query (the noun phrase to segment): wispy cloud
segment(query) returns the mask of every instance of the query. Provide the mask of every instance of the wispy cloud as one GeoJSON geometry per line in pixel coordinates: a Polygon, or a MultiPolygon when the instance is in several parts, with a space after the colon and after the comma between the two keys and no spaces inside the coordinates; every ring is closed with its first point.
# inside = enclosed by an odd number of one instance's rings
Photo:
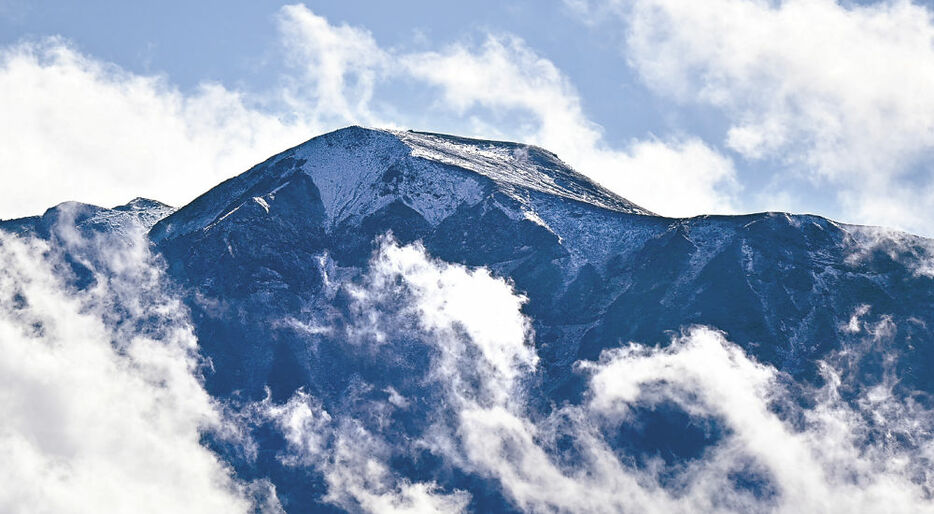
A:
{"type": "Polygon", "coordinates": [[[898,231],[879,227],[857,226],[846,227],[850,235],[846,262],[858,265],[871,263],[877,255],[884,255],[893,261],[901,263],[916,276],[934,277],[934,244],[932,240],[898,231]]]}
{"type": "Polygon", "coordinates": [[[626,142],[621,148],[602,137],[602,128],[588,119],[583,111],[579,95],[569,79],[550,61],[538,55],[519,38],[490,35],[480,47],[458,44],[440,51],[403,56],[403,63],[411,74],[439,88],[442,93],[443,107],[482,118],[480,107],[501,113],[518,112],[532,117],[529,123],[514,128],[500,119],[482,120],[489,130],[537,144],[555,152],[582,172],[619,194],[648,209],[670,216],[689,216],[704,213],[730,213],[736,210],[736,195],[739,190],[732,161],[695,137],[651,138],[626,142]]]}
{"type": "Polygon", "coordinates": [[[300,390],[284,404],[278,405],[266,400],[250,407],[254,419],[272,421],[283,433],[287,441],[287,449],[279,458],[286,466],[301,466],[314,469],[322,475],[328,488],[323,500],[348,510],[378,513],[405,513],[418,514],[463,512],[471,497],[466,491],[442,492],[435,483],[414,482],[394,474],[387,463],[392,451],[383,439],[371,433],[357,421],[344,415],[335,419],[313,398],[300,390]]]}

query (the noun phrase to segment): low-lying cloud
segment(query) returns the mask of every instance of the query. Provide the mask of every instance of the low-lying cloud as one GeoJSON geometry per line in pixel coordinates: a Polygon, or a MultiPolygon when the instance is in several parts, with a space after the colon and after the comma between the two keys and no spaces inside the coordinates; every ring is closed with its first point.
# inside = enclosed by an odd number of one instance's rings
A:
{"type": "Polygon", "coordinates": [[[52,243],[0,233],[0,375],[0,482],[0,512],[231,512],[278,511],[273,486],[263,482],[245,483],[235,478],[227,465],[200,443],[205,431],[226,432],[222,410],[202,387],[196,341],[183,304],[166,290],[161,270],[141,231],[131,238],[86,238],[64,221],[56,228],[52,243]],[[81,291],[73,285],[73,263],[78,261],[93,277],[91,285],[81,291]]]}
{"type": "Polygon", "coordinates": [[[860,384],[856,398],[842,394],[853,389],[852,359],[871,351],[891,352],[892,319],[863,305],[846,322],[855,344],[828,356],[822,366],[823,386],[804,386],[812,403],[803,407],[789,389],[790,378],[753,358],[715,329],[690,327],[662,348],[630,344],[607,350],[595,361],[577,363],[575,368],[587,381],[582,402],[562,404],[544,412],[531,401],[538,364],[531,325],[521,311],[525,300],[507,283],[487,271],[436,261],[419,245],[401,246],[386,239],[363,279],[348,285],[356,301],[355,315],[368,329],[355,332],[354,346],[371,344],[373,360],[394,351],[393,344],[423,344],[431,363],[414,391],[402,375],[384,390],[396,393],[395,403],[387,396],[385,409],[405,409],[420,402],[419,395],[442,394],[429,423],[407,445],[391,448],[386,441],[399,440],[400,428],[390,423],[376,427],[345,413],[338,415],[302,391],[282,406],[265,402],[263,409],[279,426],[290,443],[284,463],[315,466],[325,475],[332,503],[372,511],[421,505],[428,511],[468,507],[472,497],[469,491],[443,490],[439,484],[411,482],[388,465],[392,455],[426,449],[462,471],[492,480],[510,502],[523,511],[623,512],[930,512],[930,457],[932,413],[895,390],[895,374],[885,372],[877,383],[860,384]],[[669,462],[657,455],[639,456],[613,438],[641,422],[645,413],[664,408],[680,410],[691,421],[715,426],[717,432],[695,456],[669,462]]]}
{"type": "Polygon", "coordinates": [[[335,286],[350,295],[349,322],[328,332],[336,343],[390,368],[380,384],[355,383],[345,397],[371,393],[363,409],[343,409],[301,390],[281,404],[266,399],[246,406],[233,418],[201,386],[197,348],[184,307],[167,289],[160,266],[141,237],[122,242],[86,236],[65,222],[55,229],[51,244],[0,233],[0,337],[2,378],[0,448],[5,460],[0,506],[7,511],[277,511],[279,507],[273,487],[266,481],[244,482],[201,442],[206,431],[250,451],[249,426],[271,423],[286,442],[277,457],[283,466],[309,469],[322,478],[327,492],[321,500],[346,509],[373,512],[455,512],[469,510],[477,492],[408,476],[393,464],[397,458],[428,451],[446,466],[486,480],[521,511],[638,512],[931,512],[934,415],[922,404],[899,390],[892,341],[898,329],[890,316],[861,304],[843,324],[852,342],[821,363],[823,386],[803,386],[810,402],[799,404],[786,375],[755,360],[716,329],[691,327],[660,348],[631,343],[605,350],[599,359],[574,365],[586,384],[582,399],[542,409],[534,400],[539,363],[530,321],[522,312],[526,299],[488,270],[437,261],[419,244],[404,246],[385,238],[364,275],[335,286]],[[616,439],[657,409],[675,410],[694,425],[710,428],[699,453],[669,461],[616,439]],[[398,362],[384,357],[414,344],[429,357],[426,369],[391,371],[398,362]],[[883,355],[882,370],[870,384],[855,371],[861,358],[873,352],[883,355]],[[91,271],[94,280],[82,291],[69,282],[75,261],[91,271]],[[407,428],[392,421],[392,413],[413,413],[425,408],[424,425],[407,428]]]}

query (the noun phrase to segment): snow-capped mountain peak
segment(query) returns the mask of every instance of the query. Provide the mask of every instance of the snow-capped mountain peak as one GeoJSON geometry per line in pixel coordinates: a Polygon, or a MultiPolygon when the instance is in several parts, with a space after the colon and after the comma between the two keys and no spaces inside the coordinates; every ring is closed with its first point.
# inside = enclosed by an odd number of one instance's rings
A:
{"type": "Polygon", "coordinates": [[[286,189],[312,186],[324,212],[324,226],[329,229],[351,218],[362,218],[395,202],[413,210],[433,224],[439,222],[464,203],[474,204],[485,195],[497,192],[527,204],[530,195],[541,194],[590,205],[610,211],[637,214],[651,213],[599,186],[561,162],[555,155],[537,147],[514,143],[479,140],[419,132],[382,130],[352,126],[317,137],[271,158],[248,171],[223,183],[156,227],[153,235],[156,240],[176,237],[213,226],[243,208],[260,207],[268,213],[286,189]]]}

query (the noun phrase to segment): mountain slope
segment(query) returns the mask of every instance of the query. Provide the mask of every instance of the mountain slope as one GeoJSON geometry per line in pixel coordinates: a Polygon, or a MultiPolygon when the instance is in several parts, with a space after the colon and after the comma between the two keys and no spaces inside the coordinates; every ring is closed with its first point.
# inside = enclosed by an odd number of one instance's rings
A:
{"type": "MultiPolygon", "coordinates": [[[[815,216],[768,213],[674,219],[657,216],[591,182],[545,150],[531,146],[442,135],[350,127],[315,138],[282,153],[221,184],[176,211],[140,200],[113,210],[81,206],[75,223],[92,231],[119,231],[134,215],[166,263],[191,312],[206,367],[207,390],[241,414],[255,448],[249,452],[222,438],[206,440],[245,479],[269,478],[287,511],[373,510],[362,491],[413,506],[422,491],[475,511],[646,509],[638,494],[662,495],[672,502],[664,510],[682,510],[695,484],[705,458],[720,455],[718,483],[707,510],[768,511],[793,490],[767,457],[741,445],[750,428],[736,421],[757,412],[792,431],[789,441],[814,440],[813,420],[833,397],[835,412],[853,408],[865,454],[878,443],[890,462],[893,450],[920,452],[929,441],[926,422],[887,424],[934,407],[934,279],[931,240],[876,229],[844,225],[815,216]],[[651,370],[622,411],[602,410],[594,372],[621,363],[664,361],[668,364],[651,370]],[[742,382],[770,371],[767,394],[741,412],[723,410],[727,397],[704,400],[717,383],[701,371],[717,364],[716,355],[726,355],[723,373],[744,370],[732,391],[766,387],[742,382]],[[733,346],[704,354],[681,374],[668,375],[700,325],[722,331],[733,346]],[[586,482],[596,504],[567,506],[547,492],[586,482]],[[599,482],[619,465],[649,489],[599,482]],[[493,467],[473,445],[510,456],[493,467]],[[883,414],[883,397],[907,406],[900,414],[883,414]],[[520,307],[530,330],[502,313],[520,307]],[[308,460],[288,455],[298,444],[308,460]],[[464,318],[438,321],[461,308],[464,318]],[[356,486],[350,477],[363,474],[367,484],[356,486]],[[526,459],[537,464],[509,472],[526,459]],[[364,448],[367,458],[347,451],[364,448]]],[[[56,209],[41,217],[0,223],[0,228],[48,237],[56,209]]],[[[931,479],[922,461],[908,482],[925,485],[931,479]]],[[[639,368],[625,368],[612,379],[638,376],[639,368]]]]}
{"type": "MultiPolygon", "coordinates": [[[[874,319],[889,320],[899,328],[886,344],[898,371],[897,394],[917,397],[917,391],[934,392],[932,341],[934,290],[931,275],[917,272],[930,254],[930,245],[921,238],[879,239],[868,229],[842,225],[817,217],[775,213],[671,219],[656,216],[597,186],[560,163],[554,155],[533,147],[420,133],[380,131],[353,127],[319,137],[274,157],[214,189],[155,225],[149,233],[179,281],[196,292],[191,303],[203,351],[215,366],[206,383],[216,395],[285,402],[300,390],[317,399],[328,412],[352,413],[357,420],[373,416],[351,391],[388,389],[429,403],[398,418],[403,427],[385,436],[398,448],[424,436],[437,412],[429,406],[440,392],[421,383],[399,379],[406,374],[417,377],[432,364],[406,343],[395,347],[388,360],[377,365],[369,354],[348,343],[359,307],[352,290],[334,285],[362,281],[387,232],[401,245],[420,241],[429,255],[447,262],[484,267],[509,280],[529,300],[522,311],[531,318],[539,367],[527,386],[531,411],[536,416],[555,416],[557,406],[588,401],[588,376],[577,371],[577,363],[600,359],[602,352],[630,341],[667,345],[672,333],[694,325],[715,326],[756,359],[781,371],[806,390],[826,383],[821,362],[848,348],[858,346],[863,336],[850,330],[852,315],[870,305],[874,319]]],[[[655,428],[632,432],[621,446],[639,461],[661,454],[673,467],[717,443],[707,430],[684,429],[684,409],[666,404],[641,413],[642,425],[655,428]]],[[[475,510],[503,510],[510,503],[493,483],[445,475],[444,468],[397,456],[401,467],[456,488],[493,495],[472,504],[475,510]]],[[[888,368],[872,355],[853,362],[848,371],[856,382],[880,378],[888,368]]],[[[262,459],[240,471],[274,477],[277,485],[295,481],[294,470],[262,459]]],[[[316,489],[279,485],[293,511],[322,494],[324,484],[316,489]]]]}
{"type": "Polygon", "coordinates": [[[111,209],[77,202],[65,202],[47,210],[43,215],[9,220],[0,220],[0,227],[6,230],[23,234],[36,234],[43,238],[49,238],[53,228],[63,223],[86,233],[102,232],[113,233],[124,233],[131,230],[148,230],[157,222],[172,213],[174,209],[158,201],[142,198],[136,198],[126,204],[110,208],[111,209]]]}
{"type": "MultiPolygon", "coordinates": [[[[538,340],[557,368],[547,382],[554,385],[570,379],[565,366],[581,358],[596,358],[601,350],[622,341],[663,342],[666,332],[692,324],[708,324],[724,330],[767,362],[796,373],[814,374],[813,360],[829,348],[838,348],[844,336],[837,325],[862,304],[877,305],[905,318],[926,316],[931,299],[905,304],[892,300],[915,290],[928,291],[929,278],[902,267],[886,264],[885,251],[870,252],[863,262],[849,259],[860,252],[859,228],[843,226],[817,217],[768,213],[735,217],[719,216],[677,220],[658,217],[600,188],[561,164],[554,156],[534,147],[417,133],[398,133],[353,127],[319,137],[277,156],[214,189],[155,225],[150,234],[179,276],[206,295],[279,305],[285,312],[315,299],[322,289],[321,261],[339,267],[359,268],[369,259],[377,237],[390,231],[403,245],[421,239],[430,254],[450,262],[487,267],[510,279],[531,299],[525,311],[534,318],[538,340]]],[[[266,340],[249,326],[236,331],[266,340]]],[[[266,378],[261,373],[253,390],[260,392],[266,378]]]]}

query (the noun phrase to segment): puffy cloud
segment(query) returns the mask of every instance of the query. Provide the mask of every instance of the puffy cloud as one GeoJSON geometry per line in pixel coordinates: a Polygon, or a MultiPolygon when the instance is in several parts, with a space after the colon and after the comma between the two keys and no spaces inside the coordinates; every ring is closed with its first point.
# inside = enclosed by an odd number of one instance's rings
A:
{"type": "Polygon", "coordinates": [[[466,370],[479,367],[486,393],[500,403],[505,402],[515,391],[517,378],[537,365],[538,358],[530,343],[530,323],[520,312],[526,298],[515,293],[513,287],[484,268],[473,269],[432,259],[420,244],[399,246],[391,239],[383,239],[380,251],[372,261],[363,287],[355,290],[358,301],[358,312],[382,312],[381,304],[390,299],[405,298],[404,308],[394,314],[403,317],[413,317],[418,320],[418,330],[432,335],[427,339],[439,350],[432,370],[437,377],[454,383],[454,390],[464,392],[473,381],[463,375],[466,370]],[[463,367],[464,360],[476,360],[472,366],[463,367]]]}
{"type": "Polygon", "coordinates": [[[623,150],[614,149],[603,137],[599,126],[587,119],[579,96],[567,77],[548,60],[538,55],[519,38],[490,36],[478,50],[465,45],[454,45],[443,51],[407,55],[402,60],[410,74],[442,89],[444,107],[464,113],[480,107],[497,112],[519,112],[531,117],[531,122],[510,129],[508,125],[495,127],[506,135],[542,146],[557,153],[578,170],[617,193],[646,208],[668,216],[688,216],[706,213],[730,213],[735,211],[738,186],[732,161],[694,136],[630,141],[623,150]]]}
{"type": "Polygon", "coordinates": [[[427,113],[389,114],[390,109],[377,109],[373,104],[380,85],[395,80],[434,87],[440,93],[429,106],[435,110],[455,113],[460,121],[438,129],[484,137],[494,136],[537,144],[560,154],[572,166],[615,192],[653,211],[672,216],[735,212],[738,186],[732,161],[695,137],[637,140],[626,143],[624,150],[617,150],[603,138],[600,127],[586,118],[579,95],[569,80],[551,61],[537,54],[518,37],[488,35],[481,45],[455,44],[436,52],[405,52],[382,49],[366,30],[345,25],[334,26],[301,4],[284,8],[280,18],[287,47],[295,50],[294,62],[311,85],[310,90],[295,87],[293,95],[304,100],[307,109],[318,111],[332,109],[335,119],[382,125],[402,125],[426,118],[427,113]]]}
{"type": "MultiPolygon", "coordinates": [[[[423,371],[416,394],[427,392],[425,386],[440,385],[445,396],[458,411],[439,413],[442,418],[450,414],[459,417],[461,408],[483,409],[482,405],[508,405],[522,400],[520,379],[537,365],[537,356],[530,344],[530,326],[520,309],[527,299],[515,293],[512,286],[483,268],[473,269],[432,259],[420,244],[402,246],[385,237],[365,276],[355,283],[342,283],[353,299],[350,326],[342,327],[350,345],[371,345],[376,352],[364,354],[367,358],[382,359],[379,350],[396,351],[386,347],[414,335],[431,350],[431,367],[423,371]]],[[[398,425],[379,423],[376,433],[350,411],[330,414],[321,402],[300,390],[283,405],[273,404],[270,399],[245,407],[245,418],[254,424],[272,420],[288,444],[280,459],[285,465],[308,467],[320,473],[328,487],[324,500],[347,509],[371,512],[457,512],[465,510],[472,496],[463,490],[442,491],[436,483],[412,481],[394,472],[387,463],[391,457],[412,448],[391,446],[387,440],[398,440],[399,433],[389,433],[398,425]]],[[[367,407],[368,414],[378,410],[408,409],[412,402],[398,392],[407,388],[403,383],[387,386],[385,405],[367,407]]],[[[427,427],[429,433],[437,428],[437,440],[414,443],[416,447],[434,447],[454,437],[446,427],[427,427]]],[[[396,372],[391,376],[404,383],[408,375],[396,372]]]]}
{"type": "Polygon", "coordinates": [[[380,47],[369,32],[359,27],[332,24],[303,5],[283,6],[277,17],[287,70],[262,93],[245,93],[217,83],[204,83],[191,92],[181,92],[165,77],[138,75],[84,55],[57,38],[0,48],[0,106],[5,122],[0,129],[0,166],[7,172],[0,218],[32,215],[66,199],[111,206],[142,195],[180,206],[227,177],[243,171],[256,162],[327,129],[354,123],[401,128],[439,117],[437,113],[454,113],[453,121],[431,129],[528,141],[556,151],[582,172],[636,202],[666,215],[685,215],[734,211],[736,185],[732,162],[698,139],[679,137],[628,142],[621,151],[603,139],[600,127],[588,120],[572,83],[552,62],[536,54],[518,38],[489,36],[480,47],[458,43],[438,52],[407,52],[380,47]],[[428,105],[408,113],[391,91],[400,84],[427,91],[428,105]]]}
{"type": "MultiPolygon", "coordinates": [[[[818,405],[802,412],[804,423],[802,428],[778,416],[771,407],[785,395],[775,369],[759,364],[715,330],[696,329],[678,338],[667,349],[652,349],[634,345],[606,352],[598,363],[580,363],[591,379],[586,404],[564,407],[544,422],[535,422],[521,411],[504,407],[468,408],[461,411],[459,434],[468,462],[498,479],[506,493],[523,510],[581,510],[593,512],[838,512],[869,511],[932,512],[926,492],[932,478],[925,471],[932,441],[923,435],[931,425],[931,413],[891,393],[895,375],[867,390],[854,408],[840,398],[841,372],[827,363],[824,368],[828,385],[814,393],[818,405]],[[611,447],[604,435],[639,420],[632,407],[656,407],[672,401],[693,418],[713,418],[724,425],[724,438],[710,445],[699,457],[672,468],[659,460],[637,467],[611,447]],[[558,437],[571,437],[578,451],[572,464],[563,464],[553,450],[558,437]],[[749,490],[735,480],[738,475],[764,481],[760,491],[749,490]],[[918,449],[890,444],[894,437],[906,437],[921,444],[918,449]],[[673,484],[662,477],[672,471],[679,477],[673,484]],[[865,416],[876,412],[875,422],[867,422],[865,416]],[[875,438],[879,434],[890,434],[887,442],[875,438]]],[[[892,334],[875,324],[869,334],[874,341],[892,334]]]]}
{"type": "MultiPolygon", "coordinates": [[[[516,293],[511,285],[482,268],[473,269],[432,259],[420,245],[400,246],[387,238],[371,262],[366,278],[354,289],[358,304],[356,315],[365,326],[383,326],[383,340],[373,343],[381,346],[398,336],[399,320],[409,320],[420,341],[432,350],[431,366],[424,379],[443,390],[445,412],[438,412],[436,422],[423,433],[422,445],[467,471],[495,478],[512,501],[523,510],[548,510],[621,511],[640,497],[653,496],[639,488],[635,476],[629,475],[590,426],[578,422],[573,429],[587,447],[578,472],[569,472],[557,465],[543,442],[556,432],[531,420],[527,412],[525,388],[539,361],[531,345],[531,326],[521,310],[526,299],[516,293]]],[[[567,414],[571,418],[580,419],[578,412],[567,414]]],[[[405,330],[407,341],[412,332],[405,330]]]]}
{"type": "MultiPolygon", "coordinates": [[[[834,368],[825,363],[828,385],[815,394],[819,405],[803,413],[806,420],[804,431],[798,431],[769,409],[781,392],[776,371],[747,357],[740,348],[725,340],[720,333],[698,328],[675,340],[672,346],[664,350],[653,350],[632,346],[604,353],[599,364],[585,363],[584,368],[592,371],[590,407],[597,412],[625,416],[625,409],[642,399],[654,402],[662,398],[675,401],[687,411],[716,416],[729,428],[730,435],[704,456],[704,460],[694,465],[690,495],[695,500],[716,506],[717,488],[731,487],[725,479],[731,463],[737,470],[744,459],[749,459],[761,466],[778,491],[778,510],[786,513],[817,510],[834,512],[873,511],[894,508],[898,511],[917,512],[930,510],[921,484],[914,484],[904,465],[907,453],[875,445],[865,437],[868,427],[857,412],[841,400],[837,392],[839,376],[834,368]],[[649,386],[664,384],[660,392],[649,386]]],[[[880,404],[899,404],[892,396],[879,397],[880,404]]],[[[873,332],[873,338],[886,337],[883,332],[873,332]]]]}
{"type": "Polygon", "coordinates": [[[141,230],[127,242],[82,239],[66,225],[59,225],[55,244],[23,239],[0,232],[0,391],[0,458],[5,463],[0,470],[0,510],[7,512],[253,512],[254,508],[273,512],[279,509],[272,486],[262,482],[244,483],[214,454],[200,444],[204,432],[228,433],[221,410],[202,387],[195,339],[184,307],[164,289],[161,270],[151,255],[141,230]],[[73,260],[92,270],[94,282],[85,290],[78,291],[66,281],[70,267],[63,258],[66,250],[73,260]]]}
{"type": "MultiPolygon", "coordinates": [[[[448,512],[466,509],[471,495],[399,475],[389,464],[394,454],[426,447],[454,467],[494,479],[516,506],[524,510],[585,510],[597,512],[798,511],[856,511],[889,508],[902,512],[931,511],[924,488],[932,485],[927,463],[934,453],[930,435],[934,420],[929,410],[896,393],[895,359],[886,353],[882,378],[850,402],[842,399],[860,355],[883,352],[897,329],[891,318],[861,306],[845,326],[858,342],[823,364],[826,386],[811,392],[816,404],[805,410],[789,401],[780,372],[756,362],[716,331],[701,328],[688,331],[663,349],[633,345],[607,350],[597,362],[581,362],[577,369],[589,379],[584,403],[560,405],[544,417],[529,405],[526,391],[538,365],[530,325],[521,310],[526,300],[489,271],[434,260],[418,245],[400,246],[386,239],[364,278],[349,286],[356,306],[352,314],[384,335],[376,350],[393,344],[404,324],[406,345],[425,344],[432,362],[414,390],[401,373],[388,375],[386,409],[408,409],[434,383],[445,399],[435,403],[434,423],[411,446],[395,447],[397,424],[368,425],[351,410],[335,415],[302,391],[280,406],[266,400],[250,407],[254,418],[275,423],[288,445],[279,458],[287,466],[308,466],[320,473],[329,489],[325,500],[344,508],[377,512],[448,512]],[[639,423],[639,410],[673,403],[693,419],[713,419],[725,429],[699,457],[672,467],[657,459],[638,466],[608,438],[626,426],[639,423]],[[747,472],[760,479],[769,493],[759,497],[734,478],[747,472]],[[779,402],[796,410],[793,423],[772,408],[779,402]],[[563,456],[557,441],[572,441],[573,459],[563,456]],[[678,477],[674,485],[663,477],[671,473],[678,477]]],[[[141,237],[128,243],[83,238],[66,224],[57,228],[54,246],[2,236],[0,254],[7,265],[0,273],[0,336],[3,391],[0,407],[7,423],[0,435],[0,449],[9,463],[0,503],[7,510],[109,509],[113,508],[240,511],[250,509],[255,496],[278,508],[268,484],[241,484],[199,441],[204,429],[232,430],[198,381],[196,347],[184,310],[162,287],[161,275],[141,237]],[[62,248],[96,272],[94,286],[77,293],[62,281],[62,248]]]]}
{"type": "Polygon", "coordinates": [[[627,58],[653,89],[682,101],[713,105],[728,117],[725,144],[754,163],[766,159],[783,163],[800,175],[833,188],[848,218],[863,223],[882,224],[931,233],[930,214],[934,209],[934,177],[927,163],[934,145],[934,94],[929,86],[934,76],[934,25],[930,9],[908,1],[884,1],[866,5],[830,0],[793,0],[778,2],[751,0],[716,0],[708,3],[683,0],[635,0],[631,2],[601,2],[601,7],[615,6],[627,21],[627,58]]]}
{"type": "Polygon", "coordinates": [[[649,209],[664,215],[685,217],[700,214],[729,214],[737,212],[737,195],[741,190],[732,161],[697,138],[663,141],[655,139],[633,142],[626,152],[590,152],[580,158],[585,162],[594,161],[588,168],[596,170],[591,176],[618,193],[626,192],[627,197],[649,209]]]}
{"type": "Polygon", "coordinates": [[[489,36],[479,49],[455,44],[441,52],[420,53],[403,56],[403,63],[413,75],[440,87],[445,106],[463,112],[478,104],[486,107],[526,110],[536,118],[538,123],[530,129],[531,134],[535,134],[545,142],[554,144],[561,141],[569,147],[592,145],[600,136],[599,127],[588,121],[584,115],[579,97],[570,82],[552,62],[536,54],[520,39],[513,36],[501,37],[489,36]]]}
{"type": "Polygon", "coordinates": [[[164,78],[136,75],[83,55],[61,40],[52,39],[37,43],[26,43],[0,49],[0,110],[5,114],[0,130],[0,167],[4,170],[1,218],[36,214],[64,200],[76,200],[108,206],[123,203],[134,197],[144,195],[180,206],[222,180],[283,149],[307,138],[315,127],[302,121],[288,122],[252,107],[244,95],[217,84],[204,84],[190,94],[181,93],[164,78]]]}
{"type": "MultiPolygon", "coordinates": [[[[428,122],[431,129],[528,141],[554,150],[572,165],[618,193],[664,215],[736,212],[740,188],[732,160],[699,138],[680,134],[621,142],[607,141],[600,127],[588,119],[581,99],[570,80],[552,63],[512,35],[488,35],[480,44],[460,43],[424,53],[383,48],[364,28],[332,24],[301,4],[283,7],[278,18],[289,72],[262,94],[246,94],[218,84],[204,84],[192,92],[181,92],[164,77],[136,75],[84,55],[59,40],[13,45],[0,51],[0,98],[4,114],[0,164],[9,174],[2,217],[28,215],[67,198],[108,205],[142,194],[178,205],[263,158],[323,130],[353,123],[387,126],[413,126],[428,122]],[[416,111],[397,108],[392,91],[403,82],[429,100],[416,111]]],[[[653,89],[683,101],[715,105],[730,123],[723,142],[754,165],[784,163],[791,170],[784,180],[774,179],[763,197],[785,204],[795,187],[823,187],[835,194],[848,219],[927,232],[934,180],[924,163],[932,145],[930,75],[932,25],[928,9],[906,2],[843,6],[829,0],[771,3],[735,0],[700,3],[671,0],[640,0],[633,2],[570,2],[571,7],[591,21],[616,8],[628,23],[628,59],[653,89]]]]}

